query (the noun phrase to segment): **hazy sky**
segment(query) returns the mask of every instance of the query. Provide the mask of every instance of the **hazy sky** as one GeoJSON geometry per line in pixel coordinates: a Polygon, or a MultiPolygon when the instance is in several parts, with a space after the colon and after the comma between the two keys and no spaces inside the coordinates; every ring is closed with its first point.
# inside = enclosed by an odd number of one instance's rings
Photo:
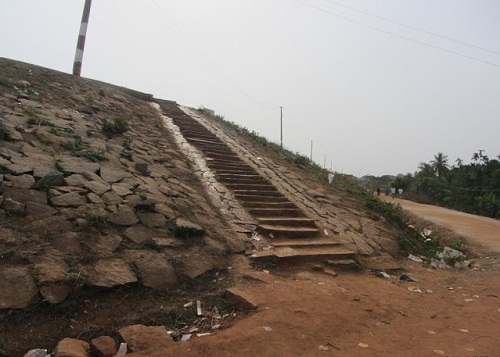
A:
{"type": "MultiPolygon", "coordinates": [[[[211,108],[227,119],[257,132],[275,142],[280,142],[280,106],[283,106],[283,141],[285,147],[309,157],[312,143],[313,161],[343,173],[380,175],[414,172],[422,161],[429,162],[438,151],[447,154],[451,163],[460,156],[467,164],[473,153],[483,148],[490,157],[500,154],[500,0],[382,0],[246,0],[93,0],[82,71],[82,76],[152,93],[157,98],[174,100],[183,105],[211,108]]],[[[31,63],[71,73],[84,0],[0,0],[0,56],[31,63]]]]}

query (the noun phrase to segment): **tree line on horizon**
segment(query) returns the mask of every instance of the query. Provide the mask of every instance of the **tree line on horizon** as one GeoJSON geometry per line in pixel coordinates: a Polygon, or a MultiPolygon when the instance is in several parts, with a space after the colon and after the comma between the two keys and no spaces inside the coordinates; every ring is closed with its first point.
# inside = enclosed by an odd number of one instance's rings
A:
{"type": "Polygon", "coordinates": [[[453,165],[449,165],[447,155],[439,152],[435,155],[433,160],[427,163],[423,162],[418,166],[419,170],[412,174],[400,175],[390,184],[396,188],[403,188],[406,198],[423,203],[429,203],[443,206],[465,212],[500,219],[500,160],[500,154],[494,159],[490,159],[482,149],[478,152],[474,153],[469,164],[465,164],[462,159],[457,159],[453,165]]]}

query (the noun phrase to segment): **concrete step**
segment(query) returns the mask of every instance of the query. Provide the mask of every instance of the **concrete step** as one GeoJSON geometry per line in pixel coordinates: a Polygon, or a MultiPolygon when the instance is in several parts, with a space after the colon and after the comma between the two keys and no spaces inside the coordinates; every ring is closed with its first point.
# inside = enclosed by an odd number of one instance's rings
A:
{"type": "Polygon", "coordinates": [[[272,185],[268,183],[262,183],[258,184],[252,183],[239,183],[227,182],[226,181],[225,186],[236,192],[243,191],[248,191],[253,192],[257,191],[272,192],[278,192],[275,186],[272,185]]]}
{"type": "Polygon", "coordinates": [[[231,190],[235,193],[235,197],[246,196],[267,197],[285,197],[278,191],[274,191],[254,190],[231,190]]]}
{"type": "Polygon", "coordinates": [[[221,155],[233,156],[237,156],[237,154],[228,148],[223,148],[214,146],[202,145],[197,146],[204,152],[208,154],[221,155]]]}
{"type": "Polygon", "coordinates": [[[227,173],[253,174],[257,174],[257,172],[252,168],[246,165],[242,162],[232,163],[234,162],[224,162],[217,160],[212,159],[208,159],[206,164],[218,172],[227,173]]]}
{"type": "Polygon", "coordinates": [[[228,166],[224,167],[216,163],[213,164],[209,161],[207,161],[207,166],[212,170],[213,170],[216,175],[218,175],[222,173],[226,174],[247,175],[252,175],[256,173],[253,169],[249,168],[235,167],[228,166]]]}
{"type": "Polygon", "coordinates": [[[305,217],[258,217],[257,220],[259,225],[272,226],[300,227],[307,227],[316,229],[315,220],[305,217]]]}
{"type": "MultiPolygon", "coordinates": [[[[260,208],[250,208],[246,210],[254,217],[306,217],[301,210],[295,207],[296,208],[260,208]]],[[[270,202],[274,202],[272,197],[270,197],[270,202]]],[[[264,197],[257,197],[257,199],[261,199],[264,197]]],[[[285,201],[287,199],[283,197],[285,201]]]]}
{"type": "Polygon", "coordinates": [[[208,151],[204,151],[204,155],[209,158],[216,161],[227,162],[237,162],[241,164],[245,164],[244,163],[237,155],[233,153],[229,153],[225,154],[217,153],[207,150],[208,151]]]}
{"type": "Polygon", "coordinates": [[[288,208],[297,209],[296,205],[292,202],[288,201],[282,202],[261,202],[257,201],[253,202],[251,201],[247,201],[249,202],[241,202],[241,205],[247,209],[254,208],[259,209],[257,208],[265,209],[263,208],[279,209],[288,208]]]}
{"type": "Polygon", "coordinates": [[[309,262],[313,261],[320,262],[329,262],[339,260],[354,259],[354,252],[341,247],[327,247],[307,248],[277,247],[279,248],[270,249],[257,252],[251,255],[251,258],[256,262],[262,262],[276,260],[286,262],[309,262]]]}
{"type": "Polygon", "coordinates": [[[186,134],[185,138],[191,143],[195,146],[202,145],[207,145],[216,146],[218,145],[222,147],[227,147],[220,139],[214,136],[209,138],[203,138],[191,137],[186,134]]]}
{"type": "Polygon", "coordinates": [[[271,185],[270,181],[269,181],[262,177],[254,174],[240,174],[224,173],[216,172],[217,177],[220,182],[228,183],[243,184],[264,184],[271,185]]]}
{"type": "Polygon", "coordinates": [[[322,238],[318,238],[314,239],[292,239],[294,240],[286,239],[276,239],[272,241],[272,245],[276,248],[282,247],[301,248],[308,248],[315,247],[326,248],[337,247],[342,246],[340,242],[334,240],[322,238]]]}
{"type": "Polygon", "coordinates": [[[233,196],[238,200],[244,202],[290,202],[285,196],[277,197],[269,196],[265,196],[259,195],[261,196],[251,195],[242,195],[238,194],[233,196]]]}
{"type": "Polygon", "coordinates": [[[227,145],[219,139],[215,137],[210,140],[206,139],[202,139],[192,138],[191,139],[195,146],[204,147],[211,147],[224,149],[228,149],[227,145]]]}
{"type": "Polygon", "coordinates": [[[319,234],[319,230],[317,228],[305,227],[296,227],[273,225],[259,225],[258,230],[260,232],[264,235],[268,235],[272,234],[276,238],[296,238],[315,237],[319,234]]]}

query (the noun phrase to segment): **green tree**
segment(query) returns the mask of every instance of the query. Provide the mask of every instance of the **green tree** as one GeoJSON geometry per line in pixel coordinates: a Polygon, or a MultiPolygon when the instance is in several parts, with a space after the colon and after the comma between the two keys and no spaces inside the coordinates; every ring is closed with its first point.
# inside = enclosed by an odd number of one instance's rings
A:
{"type": "Polygon", "coordinates": [[[447,155],[445,155],[439,152],[434,156],[434,160],[431,161],[431,165],[438,177],[443,178],[445,178],[446,173],[449,171],[448,159],[447,155]]]}

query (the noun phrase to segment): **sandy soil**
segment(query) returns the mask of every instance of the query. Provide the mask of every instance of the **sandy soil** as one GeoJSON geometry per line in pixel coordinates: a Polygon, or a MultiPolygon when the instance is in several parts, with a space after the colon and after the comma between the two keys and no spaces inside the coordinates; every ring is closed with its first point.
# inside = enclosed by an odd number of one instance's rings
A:
{"type": "Polygon", "coordinates": [[[406,200],[395,198],[393,199],[382,194],[380,197],[390,202],[394,202],[400,204],[402,208],[416,214],[424,219],[451,229],[468,240],[472,243],[481,245],[496,253],[500,253],[500,221],[490,218],[478,216],[436,206],[421,204],[406,200]]]}

